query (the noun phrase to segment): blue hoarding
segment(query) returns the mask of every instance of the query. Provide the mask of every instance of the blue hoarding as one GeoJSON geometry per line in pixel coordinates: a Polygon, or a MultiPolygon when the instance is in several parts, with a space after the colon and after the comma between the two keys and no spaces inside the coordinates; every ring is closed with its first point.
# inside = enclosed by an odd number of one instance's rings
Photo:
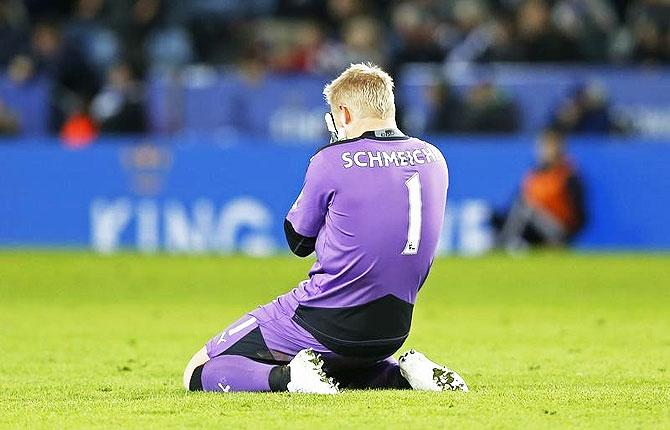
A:
{"type": "MultiPolygon", "coordinates": [[[[53,141],[9,142],[0,146],[0,246],[57,246],[90,247],[103,253],[128,248],[151,252],[206,252],[266,254],[285,249],[282,224],[285,214],[299,192],[306,166],[315,148],[273,145],[251,139],[240,139],[234,144],[225,144],[209,137],[194,145],[177,141],[148,143],[130,139],[102,141],[84,150],[64,150],[53,141]]],[[[589,223],[575,244],[582,249],[670,249],[670,173],[667,167],[670,156],[670,145],[651,141],[625,140],[607,141],[591,138],[571,141],[571,153],[585,180],[589,223]]],[[[454,138],[433,139],[446,156],[450,169],[450,192],[441,247],[443,252],[480,253],[491,247],[493,237],[488,222],[490,212],[505,208],[514,197],[523,174],[532,165],[534,146],[531,138],[454,138]]]]}

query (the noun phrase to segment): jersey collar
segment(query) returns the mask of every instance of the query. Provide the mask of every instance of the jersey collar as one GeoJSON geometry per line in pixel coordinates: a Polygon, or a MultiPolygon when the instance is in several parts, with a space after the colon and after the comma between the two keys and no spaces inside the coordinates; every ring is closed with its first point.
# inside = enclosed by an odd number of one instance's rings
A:
{"type": "Polygon", "coordinates": [[[386,129],[382,129],[366,131],[358,137],[340,140],[328,144],[320,148],[316,151],[315,155],[325,149],[334,146],[353,142],[364,139],[369,139],[381,141],[392,141],[405,140],[409,139],[409,136],[405,135],[397,128],[388,128],[386,129]]]}
{"type": "Polygon", "coordinates": [[[383,140],[403,140],[408,139],[408,136],[404,135],[399,129],[395,128],[388,128],[384,129],[370,130],[365,132],[359,136],[354,138],[346,139],[335,142],[335,144],[352,142],[358,140],[364,139],[383,140]]]}

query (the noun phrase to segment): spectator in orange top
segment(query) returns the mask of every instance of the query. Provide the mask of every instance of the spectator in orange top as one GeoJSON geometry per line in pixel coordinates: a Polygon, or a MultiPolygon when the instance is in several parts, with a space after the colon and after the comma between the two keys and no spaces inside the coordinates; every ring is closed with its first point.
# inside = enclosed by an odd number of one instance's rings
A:
{"type": "Polygon", "coordinates": [[[499,238],[500,245],[513,250],[532,245],[565,246],[580,231],[585,222],[584,196],[582,183],[576,170],[565,155],[563,134],[555,130],[547,130],[541,135],[538,147],[539,165],[528,173],[523,182],[519,199],[513,206],[503,223],[499,238]]]}
{"type": "Polygon", "coordinates": [[[72,148],[79,148],[87,146],[98,136],[99,132],[98,128],[88,113],[87,109],[75,108],[70,114],[63,125],[60,132],[60,136],[65,146],[72,148]]]}

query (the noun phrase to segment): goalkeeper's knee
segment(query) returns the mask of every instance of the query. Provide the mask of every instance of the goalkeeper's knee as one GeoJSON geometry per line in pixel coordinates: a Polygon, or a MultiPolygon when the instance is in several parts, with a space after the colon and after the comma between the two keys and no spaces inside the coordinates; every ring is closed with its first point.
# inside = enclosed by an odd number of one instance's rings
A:
{"type": "Polygon", "coordinates": [[[209,360],[209,356],[207,355],[206,346],[197,351],[193,356],[185,368],[183,376],[183,385],[186,390],[193,391],[197,391],[202,390],[202,383],[200,379],[203,365],[209,360]]]}

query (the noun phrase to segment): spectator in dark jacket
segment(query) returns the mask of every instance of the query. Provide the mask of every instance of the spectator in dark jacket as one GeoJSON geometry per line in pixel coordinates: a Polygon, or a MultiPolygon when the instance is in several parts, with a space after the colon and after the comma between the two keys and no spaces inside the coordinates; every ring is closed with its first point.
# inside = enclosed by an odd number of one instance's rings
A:
{"type": "Polygon", "coordinates": [[[580,84],[575,87],[569,96],[560,103],[551,121],[552,127],[556,128],[567,134],[598,134],[621,133],[625,132],[625,125],[616,122],[609,108],[606,91],[599,85],[594,83],[580,84]]]}
{"type": "Polygon", "coordinates": [[[427,131],[431,133],[449,133],[458,132],[462,126],[462,121],[463,103],[460,96],[452,86],[445,82],[440,82],[427,90],[426,96],[430,105],[430,116],[427,126],[427,131]]]}
{"type": "Polygon", "coordinates": [[[517,11],[517,22],[519,41],[526,60],[532,62],[574,62],[579,60],[579,50],[575,40],[557,29],[550,20],[551,10],[550,6],[545,0],[526,0],[517,11]]]}
{"type": "Polygon", "coordinates": [[[20,131],[19,122],[15,114],[8,108],[4,102],[0,98],[0,136],[5,136],[16,135],[20,131]]]}
{"type": "Polygon", "coordinates": [[[461,126],[459,131],[467,133],[512,133],[518,131],[520,124],[520,117],[519,110],[516,105],[506,94],[495,87],[492,83],[484,81],[470,88],[465,98],[465,103],[461,119],[461,126]]]}
{"type": "Polygon", "coordinates": [[[143,99],[143,94],[140,86],[129,63],[122,62],[112,67],[108,72],[106,82],[100,93],[92,100],[92,116],[99,125],[102,132],[113,134],[142,133],[146,131],[145,113],[143,99]]]}

